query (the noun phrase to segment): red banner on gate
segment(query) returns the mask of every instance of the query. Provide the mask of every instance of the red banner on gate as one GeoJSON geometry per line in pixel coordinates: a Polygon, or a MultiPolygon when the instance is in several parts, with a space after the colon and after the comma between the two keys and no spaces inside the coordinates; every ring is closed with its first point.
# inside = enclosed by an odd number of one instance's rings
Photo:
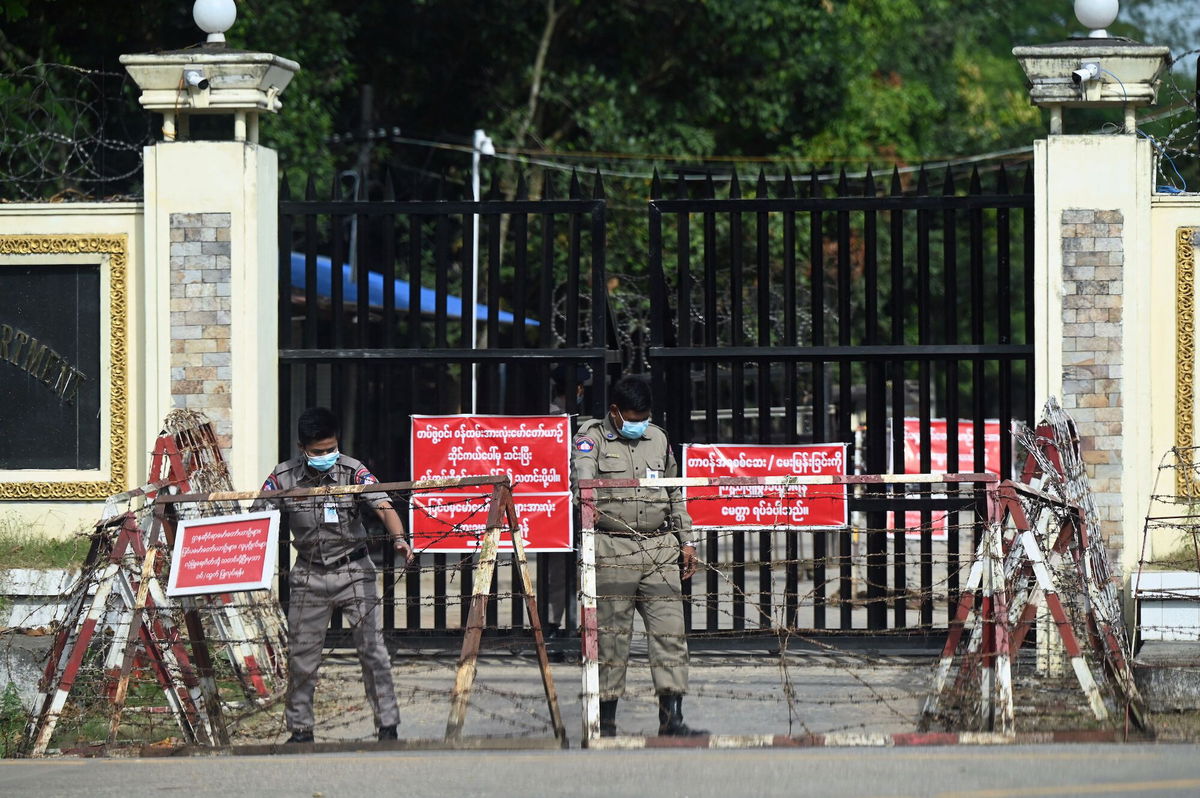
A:
{"type": "MultiPolygon", "coordinates": [[[[509,476],[515,493],[570,493],[569,455],[570,423],[568,416],[463,416],[412,416],[412,456],[414,480],[475,476],[509,476]]],[[[478,493],[477,487],[445,491],[439,493],[478,493]]]]}
{"type": "MultiPolygon", "coordinates": [[[[480,476],[508,476],[513,486],[513,494],[525,549],[529,552],[572,551],[573,530],[570,494],[570,416],[412,416],[412,474],[414,480],[480,476]]],[[[470,552],[479,548],[488,517],[490,491],[484,493],[477,487],[415,493],[410,515],[410,529],[417,551],[470,552]]],[[[500,551],[512,551],[510,535],[501,535],[500,551]]]]}
{"type": "MultiPolygon", "coordinates": [[[[936,418],[929,421],[930,457],[930,473],[936,474],[953,472],[966,473],[975,472],[975,426],[971,419],[960,419],[958,423],[958,469],[949,469],[948,438],[948,424],[945,418],[936,418]]],[[[904,473],[922,473],[920,455],[922,423],[920,419],[908,417],[904,421],[904,473]]],[[[998,419],[984,421],[985,472],[1000,474],[1000,427],[998,419]]],[[[928,525],[933,540],[945,540],[948,535],[948,524],[958,525],[956,514],[945,510],[930,512],[928,525]]],[[[921,539],[923,526],[921,512],[905,512],[903,525],[907,539],[921,539]]],[[[891,515],[893,528],[898,526],[894,511],[891,515]]]]}
{"type": "MultiPolygon", "coordinates": [[[[411,518],[415,544],[418,550],[433,552],[460,552],[477,550],[482,543],[491,503],[488,496],[440,495],[415,494],[411,518]]],[[[537,494],[516,494],[514,499],[522,540],[527,552],[544,551],[569,551],[572,547],[572,505],[570,494],[541,495],[537,494]]],[[[500,539],[500,551],[512,551],[511,535],[504,531],[500,539]]]]}
{"type": "MultiPolygon", "coordinates": [[[[752,527],[800,528],[845,526],[848,522],[845,485],[809,485],[789,486],[739,485],[739,486],[687,487],[688,510],[696,528],[752,527]]],[[[841,443],[788,446],[723,444],[719,445],[686,444],[683,448],[683,474],[687,477],[759,477],[845,475],[847,467],[847,446],[841,443]]]]}
{"type": "Polygon", "coordinates": [[[178,523],[169,575],[167,594],[171,596],[207,594],[269,589],[274,577],[278,546],[279,510],[186,520],[178,523]]]}
{"type": "MultiPolygon", "coordinates": [[[[948,468],[948,426],[946,418],[930,419],[930,473],[938,474],[951,472],[970,473],[975,472],[975,423],[969,419],[959,419],[957,432],[958,444],[958,468],[948,468]]],[[[904,419],[904,469],[906,473],[920,473],[921,419],[909,417],[904,419]]],[[[999,474],[1000,464],[1000,434],[999,421],[994,419],[984,421],[985,472],[999,474]]]]}

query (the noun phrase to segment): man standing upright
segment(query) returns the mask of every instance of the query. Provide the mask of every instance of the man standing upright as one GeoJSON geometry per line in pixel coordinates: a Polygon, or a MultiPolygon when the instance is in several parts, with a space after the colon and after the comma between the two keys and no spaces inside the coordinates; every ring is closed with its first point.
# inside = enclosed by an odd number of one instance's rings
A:
{"type": "MultiPolygon", "coordinates": [[[[290,743],[313,743],[313,699],[326,631],[333,609],[340,609],[351,630],[360,663],[365,691],[373,712],[379,740],[396,739],[399,717],[389,657],[375,616],[378,600],[375,568],[369,556],[366,532],[360,516],[363,505],[378,513],[398,553],[409,562],[413,556],[399,517],[385,493],[365,493],[354,496],[285,499],[278,503],[266,498],[257,500],[254,510],[280,504],[287,516],[296,556],[289,575],[290,599],[288,610],[288,684],[285,714],[290,743]]],[[[278,464],[263,484],[262,491],[372,484],[379,482],[362,463],[339,452],[340,425],[336,416],[324,407],[305,409],[297,423],[299,456],[278,464]]]]}
{"type": "MultiPolygon", "coordinates": [[[[697,562],[690,520],[678,488],[597,489],[596,507],[596,562],[600,672],[600,735],[615,736],[617,702],[624,693],[634,609],[640,612],[648,635],[650,664],[659,706],[659,735],[680,736],[708,734],[688,727],[682,717],[682,696],[687,691],[688,655],[682,609],[680,555],[683,560],[683,580],[693,576],[697,562]]],[[[664,430],[650,423],[652,395],[648,381],[631,375],[616,383],[606,417],[584,423],[573,440],[572,457],[575,479],[669,478],[678,476],[678,467],[664,430]]]]}

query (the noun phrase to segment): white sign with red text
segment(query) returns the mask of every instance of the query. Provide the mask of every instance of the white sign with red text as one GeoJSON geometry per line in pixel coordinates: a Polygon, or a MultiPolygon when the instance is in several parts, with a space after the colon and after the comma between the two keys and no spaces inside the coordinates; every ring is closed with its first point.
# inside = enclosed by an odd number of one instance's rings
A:
{"type": "Polygon", "coordinates": [[[168,596],[212,594],[270,589],[275,573],[278,550],[279,510],[182,520],[176,530],[167,591],[168,596]]]}
{"type": "MultiPolygon", "coordinates": [[[[567,415],[527,416],[412,416],[412,477],[414,481],[475,476],[507,476],[513,486],[513,497],[523,541],[527,552],[572,551],[573,531],[570,491],[570,419],[567,415]]],[[[448,488],[414,493],[410,511],[410,529],[416,551],[473,552],[481,546],[490,508],[490,489],[472,488],[448,488]]],[[[501,535],[500,551],[512,551],[512,541],[508,534],[501,535]]]]}
{"type": "MultiPolygon", "coordinates": [[[[828,485],[768,486],[753,485],[690,487],[686,489],[687,507],[695,528],[757,527],[790,528],[838,527],[848,524],[846,485],[828,485]]],[[[683,473],[685,477],[760,477],[846,475],[848,450],[844,443],[787,446],[722,444],[684,444],[683,449],[683,473]]]]}

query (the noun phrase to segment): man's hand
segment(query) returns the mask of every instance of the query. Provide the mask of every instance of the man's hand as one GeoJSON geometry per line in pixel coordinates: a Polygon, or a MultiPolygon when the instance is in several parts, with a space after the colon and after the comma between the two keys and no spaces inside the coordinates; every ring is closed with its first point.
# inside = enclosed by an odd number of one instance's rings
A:
{"type": "Polygon", "coordinates": [[[696,573],[698,566],[698,560],[695,547],[690,545],[684,545],[681,550],[683,559],[682,568],[681,579],[686,580],[690,578],[696,573]]]}
{"type": "Polygon", "coordinates": [[[393,537],[395,551],[404,555],[406,563],[411,563],[414,558],[414,553],[410,544],[402,537],[393,537]]]}

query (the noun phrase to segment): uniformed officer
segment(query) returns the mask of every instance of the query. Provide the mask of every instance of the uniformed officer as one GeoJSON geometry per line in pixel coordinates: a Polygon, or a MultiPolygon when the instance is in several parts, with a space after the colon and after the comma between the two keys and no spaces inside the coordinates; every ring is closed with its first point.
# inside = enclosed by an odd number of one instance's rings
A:
{"type": "MultiPolygon", "coordinates": [[[[289,576],[288,640],[289,652],[285,723],[292,733],[287,743],[313,742],[313,698],[326,631],[332,611],[339,608],[350,627],[360,663],[365,691],[373,712],[380,740],[396,739],[399,716],[389,657],[375,615],[378,599],[375,568],[368,554],[366,532],[360,517],[361,506],[373,507],[393,541],[395,550],[408,561],[413,557],[399,517],[385,493],[365,493],[353,496],[283,501],[296,554],[289,576]]],[[[261,488],[265,491],[378,483],[369,470],[360,462],[339,452],[340,425],[335,415],[324,407],[306,409],[297,420],[299,456],[277,465],[261,488]]],[[[259,499],[254,509],[273,506],[269,499],[259,499]]]]}
{"type": "MultiPolygon", "coordinates": [[[[682,608],[680,555],[683,560],[683,580],[693,576],[697,563],[690,519],[678,488],[598,489],[596,499],[596,561],[600,672],[600,735],[615,736],[617,700],[623,695],[635,607],[641,613],[648,636],[652,676],[659,703],[659,735],[684,736],[708,733],[690,728],[683,722],[681,703],[687,688],[688,657],[682,608]]],[[[664,430],[649,423],[652,400],[650,385],[643,377],[625,377],[615,385],[606,417],[584,423],[573,440],[573,464],[575,479],[669,478],[678,476],[677,464],[664,430]]]]}

